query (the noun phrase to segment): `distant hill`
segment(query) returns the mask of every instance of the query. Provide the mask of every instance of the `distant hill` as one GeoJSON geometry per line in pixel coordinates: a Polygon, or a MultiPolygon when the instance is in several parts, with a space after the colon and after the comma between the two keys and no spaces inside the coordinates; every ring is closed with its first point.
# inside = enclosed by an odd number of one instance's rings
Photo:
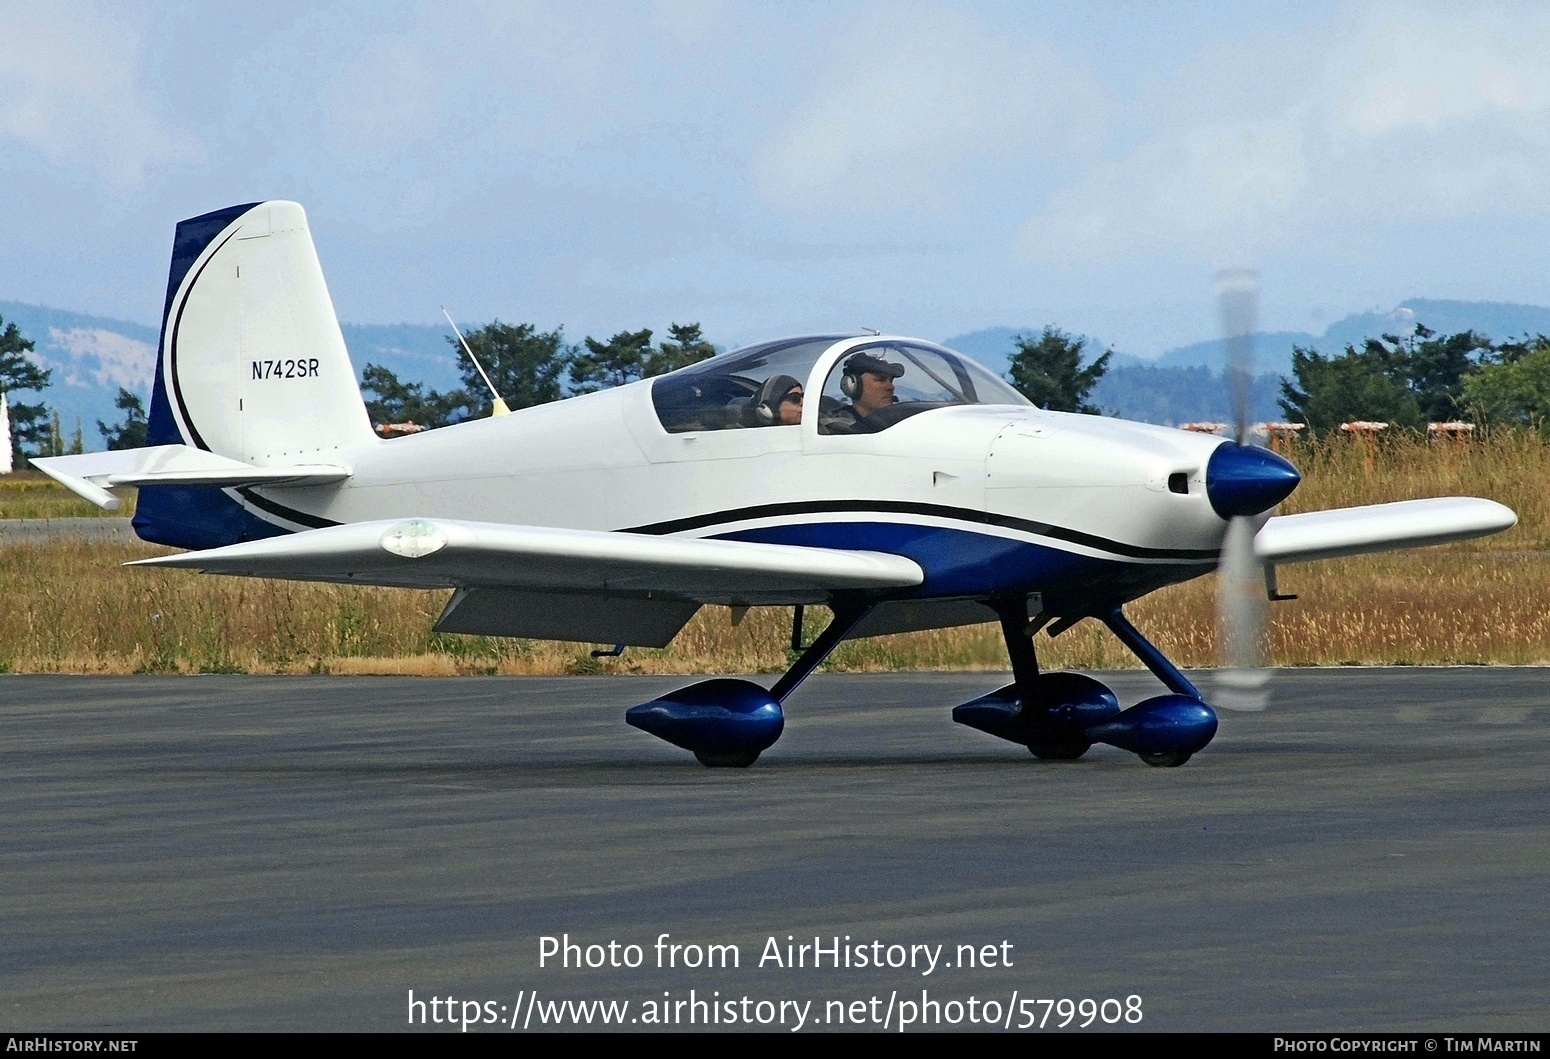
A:
{"type": "MultiPolygon", "coordinates": [[[[1323,340],[1311,334],[1300,332],[1257,332],[1254,337],[1254,365],[1257,374],[1267,372],[1277,375],[1290,374],[1292,350],[1294,346],[1324,348],[1323,340]]],[[[1152,363],[1159,367],[1204,367],[1220,371],[1224,365],[1225,353],[1221,339],[1215,339],[1174,348],[1163,353],[1152,363]]]]}
{"type": "Polygon", "coordinates": [[[52,383],[40,395],[22,390],[11,399],[28,403],[42,402],[58,410],[67,439],[80,424],[87,449],[101,449],[104,443],[95,426],[97,419],[110,423],[123,419],[113,403],[120,385],[148,399],[158,331],[138,323],[10,302],[0,302],[0,318],[17,325],[23,336],[35,342],[35,360],[53,372],[52,383]]]}
{"type": "MultiPolygon", "coordinates": [[[[122,417],[113,403],[120,385],[148,399],[154,364],[157,329],[146,324],[0,300],[0,319],[16,323],[24,335],[35,342],[38,361],[54,372],[53,382],[40,399],[58,410],[67,436],[80,424],[88,449],[102,447],[95,421],[114,423],[122,417]]],[[[1374,311],[1347,315],[1317,336],[1301,332],[1269,332],[1256,335],[1256,367],[1263,375],[1255,385],[1254,418],[1278,418],[1276,375],[1289,372],[1292,345],[1309,346],[1329,354],[1385,333],[1407,333],[1417,321],[1442,334],[1474,329],[1499,340],[1535,333],[1550,333],[1550,307],[1501,303],[1411,298],[1387,313],[1374,311]]],[[[1160,423],[1225,419],[1224,389],[1218,376],[1222,358],[1221,341],[1209,340],[1171,349],[1151,360],[1117,350],[1109,372],[1094,391],[1094,401],[1111,414],[1160,423]]],[[[369,363],[381,364],[401,377],[442,391],[461,385],[458,359],[445,327],[412,324],[380,325],[342,324],[342,330],[357,373],[369,363]]],[[[944,342],[1003,375],[1017,333],[1037,334],[1042,326],[988,328],[951,337],[944,342]]],[[[1095,355],[1108,345],[1095,337],[1091,347],[1095,355]]],[[[16,399],[31,403],[39,398],[23,391],[16,399]]]]}
{"type": "MultiPolygon", "coordinates": [[[[34,342],[37,361],[54,372],[51,385],[42,393],[41,401],[58,410],[67,437],[80,423],[88,450],[104,445],[95,425],[98,420],[112,424],[122,419],[122,413],[113,405],[120,386],[138,394],[147,404],[153,375],[158,329],[135,322],[106,318],[14,302],[0,302],[0,319],[16,323],[23,335],[34,342]]],[[[383,364],[402,378],[422,381],[435,390],[461,386],[456,351],[447,341],[450,330],[427,325],[340,325],[357,374],[369,363],[383,364]]],[[[32,404],[41,398],[31,392],[21,392],[16,399],[32,404]]]]}
{"type": "MultiPolygon", "coordinates": [[[[979,363],[1004,376],[1009,366],[1009,358],[1018,335],[1036,336],[1043,330],[1042,326],[1021,328],[1001,327],[990,328],[955,336],[944,341],[943,345],[974,358],[979,363]]],[[[1137,356],[1117,351],[1110,362],[1112,368],[1147,365],[1153,362],[1137,356]]],[[[1089,348],[1094,357],[1110,347],[1100,339],[1089,336],[1089,348]]]]}
{"type": "Polygon", "coordinates": [[[1322,352],[1338,352],[1347,344],[1357,345],[1367,337],[1388,333],[1404,334],[1417,322],[1440,334],[1450,334],[1471,330],[1483,333],[1497,341],[1533,334],[1550,334],[1550,308],[1523,304],[1429,299],[1408,299],[1388,313],[1370,312],[1350,315],[1329,326],[1319,343],[1322,352]]]}
{"type": "MultiPolygon", "coordinates": [[[[1438,333],[1449,334],[1473,329],[1498,341],[1523,335],[1550,334],[1550,307],[1504,303],[1430,299],[1408,299],[1389,312],[1373,311],[1351,314],[1331,324],[1322,335],[1296,331],[1256,332],[1255,337],[1256,372],[1289,373],[1293,346],[1316,349],[1326,354],[1338,354],[1348,345],[1358,346],[1367,338],[1390,334],[1408,335],[1417,322],[1438,333]]],[[[1002,374],[1017,333],[1037,334],[1040,327],[994,327],[948,338],[943,344],[967,354],[1002,374]]],[[[1167,350],[1152,360],[1117,352],[1112,366],[1206,367],[1220,371],[1224,355],[1221,339],[1209,339],[1167,350]]],[[[1097,351],[1107,348],[1101,339],[1093,339],[1092,348],[1097,351]]]]}
{"type": "MultiPolygon", "coordinates": [[[[1090,395],[1090,401],[1106,414],[1121,418],[1168,425],[1202,421],[1229,422],[1233,419],[1227,386],[1219,374],[1204,366],[1182,367],[1138,366],[1129,365],[1110,370],[1100,379],[1090,395]]],[[[1251,393],[1250,418],[1255,421],[1278,421],[1285,418],[1278,404],[1282,376],[1276,372],[1257,375],[1251,393]]]]}
{"type": "MultiPolygon", "coordinates": [[[[1442,335],[1473,330],[1499,341],[1524,335],[1550,334],[1550,308],[1521,304],[1430,299],[1408,299],[1389,312],[1372,311],[1348,315],[1330,325],[1322,335],[1294,331],[1258,332],[1255,336],[1255,383],[1252,414],[1256,420],[1279,419],[1279,376],[1290,376],[1292,347],[1312,348],[1330,356],[1384,334],[1409,335],[1417,322],[1442,335]]],[[[1173,348],[1150,360],[1117,352],[1108,373],[1095,388],[1092,400],[1110,414],[1151,422],[1166,423],[1226,419],[1225,388],[1219,377],[1226,356],[1220,338],[1173,348]]],[[[1037,333],[1041,328],[994,327],[948,338],[943,344],[969,355],[996,372],[1004,375],[1017,333],[1037,333]]],[[[1096,339],[1092,346],[1095,353],[1106,347],[1096,339]]]]}

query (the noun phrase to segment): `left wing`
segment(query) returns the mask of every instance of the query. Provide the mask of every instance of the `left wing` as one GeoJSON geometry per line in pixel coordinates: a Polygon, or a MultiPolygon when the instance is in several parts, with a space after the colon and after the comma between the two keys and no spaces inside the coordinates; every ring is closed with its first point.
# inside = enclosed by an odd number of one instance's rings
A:
{"type": "Polygon", "coordinates": [[[434,519],[410,519],[363,522],[139,561],[130,565],[189,568],[211,573],[422,588],[460,587],[436,627],[446,631],[664,646],[702,604],[752,605],[826,602],[835,592],[915,587],[925,576],[914,560],[885,553],[434,519]]]}
{"type": "Polygon", "coordinates": [[[1516,525],[1517,517],[1511,509],[1492,500],[1464,497],[1447,497],[1380,504],[1273,517],[1255,534],[1255,557],[1268,566],[1453,542],[1500,532],[1516,525]]]}

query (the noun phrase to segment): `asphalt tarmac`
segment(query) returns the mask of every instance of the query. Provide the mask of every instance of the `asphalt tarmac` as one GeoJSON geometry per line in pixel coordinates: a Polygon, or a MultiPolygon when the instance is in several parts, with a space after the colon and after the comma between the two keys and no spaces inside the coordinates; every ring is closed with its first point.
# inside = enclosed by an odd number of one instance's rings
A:
{"type": "MultiPolygon", "coordinates": [[[[1224,716],[1217,740],[1182,769],[1157,769],[1106,746],[1077,762],[1049,762],[949,721],[949,707],[997,685],[998,674],[816,676],[790,700],[785,736],[750,770],[715,770],[623,723],[623,709],[684,682],[676,678],[150,678],[0,677],[0,1030],[394,1029],[450,1014],[540,1029],[552,1000],[629,1000],[623,1018],[671,1017],[776,1019],[778,1001],[809,1001],[803,1031],[907,1015],[970,1026],[972,995],[981,1019],[1062,1021],[1061,998],[1095,1000],[1094,1029],[1542,1031],[1550,1027],[1550,791],[1550,669],[1288,670],[1267,714],[1224,716]],[[565,936],[606,963],[640,957],[638,968],[539,966],[543,936],[565,936]],[[852,966],[784,966],[786,939],[809,944],[839,941],[852,966]],[[737,946],[738,967],[685,969],[711,943],[737,946]],[[905,953],[915,967],[857,967],[905,953]]],[[[1129,705],[1156,687],[1143,673],[1107,677],[1129,705]]],[[[801,1006],[778,1009],[792,1030],[801,1006]]]]}
{"type": "Polygon", "coordinates": [[[140,543],[128,518],[82,517],[78,518],[37,519],[0,519],[0,547],[10,544],[34,544],[45,541],[76,540],[87,542],[140,543]]]}

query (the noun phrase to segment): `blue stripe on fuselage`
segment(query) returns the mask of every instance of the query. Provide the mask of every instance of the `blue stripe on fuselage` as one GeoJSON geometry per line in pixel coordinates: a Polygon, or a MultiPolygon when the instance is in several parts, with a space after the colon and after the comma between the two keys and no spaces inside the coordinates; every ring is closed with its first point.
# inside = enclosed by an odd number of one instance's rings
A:
{"type": "Polygon", "coordinates": [[[1080,586],[1098,580],[1110,580],[1136,563],[1083,556],[1054,547],[962,529],[887,522],[826,522],[769,526],[715,534],[722,539],[846,550],[870,550],[902,555],[917,562],[925,573],[925,580],[915,594],[930,597],[990,596],[1004,593],[1080,586]]]}

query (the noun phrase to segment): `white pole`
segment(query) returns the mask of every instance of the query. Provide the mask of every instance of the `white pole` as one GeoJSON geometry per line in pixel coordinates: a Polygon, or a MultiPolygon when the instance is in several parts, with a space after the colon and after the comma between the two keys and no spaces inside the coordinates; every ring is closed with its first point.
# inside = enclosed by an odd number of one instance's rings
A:
{"type": "Polygon", "coordinates": [[[7,395],[0,391],[0,474],[10,474],[13,470],[12,439],[9,416],[7,395]]]}

